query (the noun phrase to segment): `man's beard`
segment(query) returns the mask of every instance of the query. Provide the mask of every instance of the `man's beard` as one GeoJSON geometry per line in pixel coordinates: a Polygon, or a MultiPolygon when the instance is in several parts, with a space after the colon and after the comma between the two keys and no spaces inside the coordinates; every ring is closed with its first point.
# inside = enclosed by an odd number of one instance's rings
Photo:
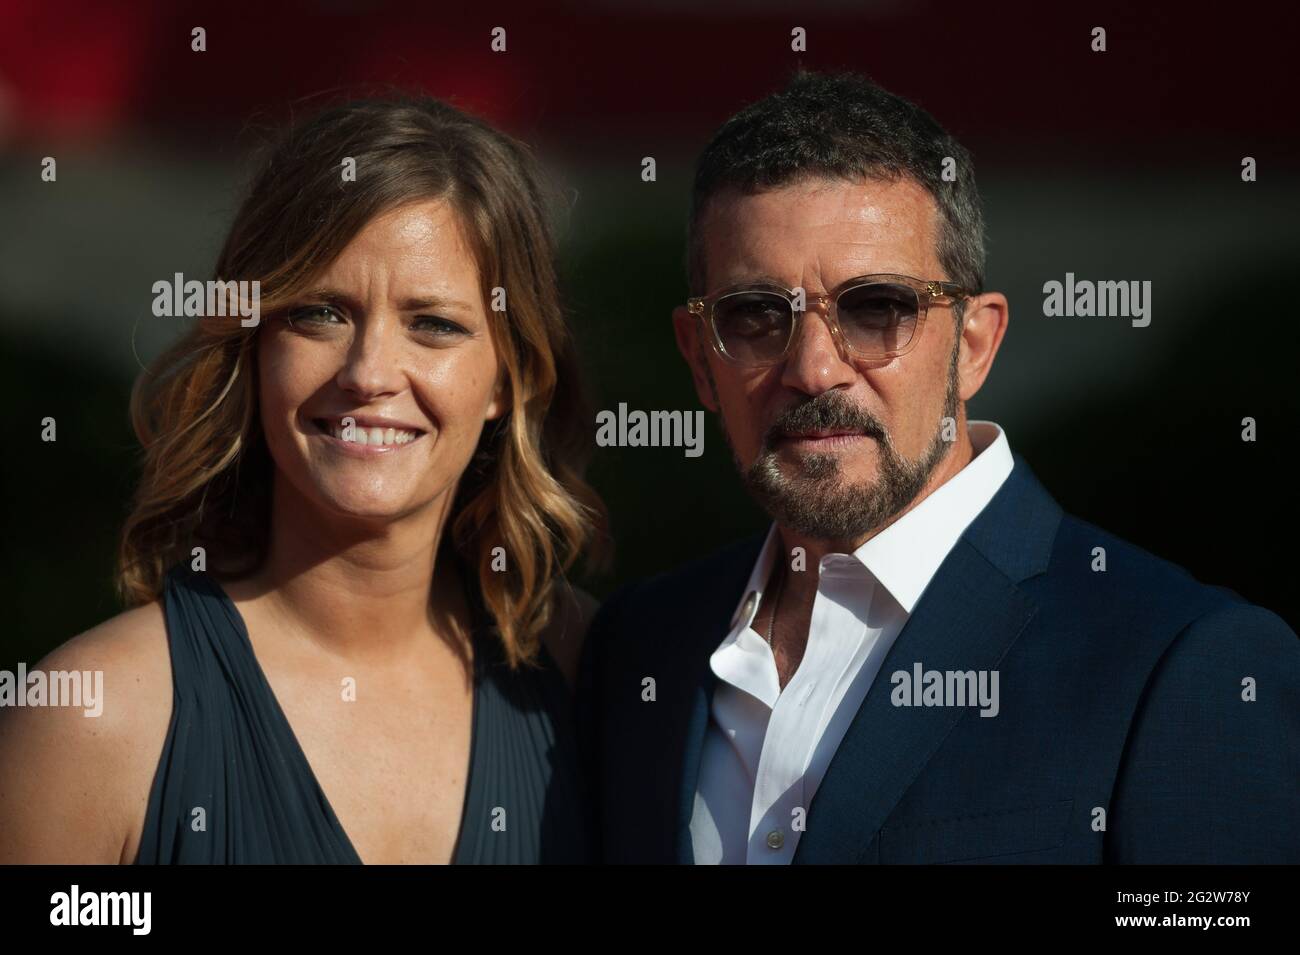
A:
{"type": "MultiPolygon", "coordinates": [[[[889,434],[875,416],[851,403],[841,391],[828,391],[784,410],[766,431],[760,451],[751,466],[743,468],[737,460],[743,482],[760,506],[780,525],[815,540],[843,542],[859,540],[885,525],[916,498],[948,451],[951,443],[943,438],[943,421],[938,422],[929,446],[918,461],[908,461],[899,454],[889,434]],[[877,442],[880,475],[874,480],[850,482],[843,476],[840,455],[829,453],[807,453],[783,467],[773,443],[786,434],[828,429],[849,429],[862,432],[877,442]]],[[[956,420],[958,400],[957,348],[949,369],[943,416],[956,420]]]]}

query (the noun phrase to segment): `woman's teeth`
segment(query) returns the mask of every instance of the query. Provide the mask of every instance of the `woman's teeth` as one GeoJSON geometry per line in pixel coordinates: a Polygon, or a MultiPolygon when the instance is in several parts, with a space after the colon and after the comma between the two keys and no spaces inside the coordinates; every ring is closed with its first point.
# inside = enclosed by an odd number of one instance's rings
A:
{"type": "Polygon", "coordinates": [[[330,423],[330,434],[338,440],[367,446],[400,445],[408,443],[418,436],[417,432],[402,429],[352,426],[346,429],[337,423],[330,423]]]}

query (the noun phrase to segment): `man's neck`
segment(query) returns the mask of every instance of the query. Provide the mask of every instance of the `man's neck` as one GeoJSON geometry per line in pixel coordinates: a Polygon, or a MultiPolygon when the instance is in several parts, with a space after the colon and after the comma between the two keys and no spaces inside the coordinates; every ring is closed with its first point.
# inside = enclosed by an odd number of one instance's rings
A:
{"type": "Polygon", "coordinates": [[[779,684],[783,690],[797,670],[806,649],[812,610],[818,588],[820,560],[831,553],[852,553],[915,507],[969,464],[975,453],[963,422],[959,439],[936,467],[919,492],[907,505],[878,527],[852,540],[838,541],[810,537],[777,525],[777,552],[756,621],[772,630],[771,644],[777,665],[779,684]],[[794,548],[802,548],[802,555],[794,548]],[[813,569],[813,573],[799,572],[813,569]]]}
{"type": "MultiPolygon", "coordinates": [[[[960,436],[948,453],[938,463],[918,493],[902,508],[879,525],[853,539],[833,540],[808,536],[778,524],[778,560],[784,559],[788,569],[796,553],[795,548],[802,548],[805,568],[817,567],[824,556],[834,553],[852,554],[867,542],[903,517],[967,466],[975,456],[974,447],[965,428],[959,430],[960,436]]],[[[816,590],[816,574],[812,574],[811,590],[816,590]]],[[[798,580],[791,580],[789,585],[799,586],[798,580]]],[[[796,572],[795,579],[803,576],[796,572]]],[[[802,586],[808,587],[805,580],[802,586]]]]}

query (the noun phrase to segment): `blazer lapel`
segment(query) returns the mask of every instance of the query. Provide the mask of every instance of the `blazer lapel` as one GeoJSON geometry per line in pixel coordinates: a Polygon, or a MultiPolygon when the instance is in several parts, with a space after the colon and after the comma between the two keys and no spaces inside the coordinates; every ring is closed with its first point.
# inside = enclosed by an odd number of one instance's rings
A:
{"type": "Polygon", "coordinates": [[[694,864],[693,844],[690,831],[690,823],[692,816],[712,698],[717,682],[706,657],[702,672],[695,681],[687,725],[681,779],[676,807],[676,825],[677,829],[676,856],[680,864],[694,864]]]}
{"type": "Polygon", "coordinates": [[[919,662],[925,670],[993,670],[1032,616],[1034,605],[966,543],[959,541],[895,641],[865,699],[833,757],[813,799],[794,859],[795,863],[855,863],[956,721],[966,713],[965,707],[894,707],[890,674],[901,669],[911,681],[914,664],[919,662]]]}
{"type": "Polygon", "coordinates": [[[712,699],[718,681],[710,666],[710,658],[729,631],[737,603],[746,595],[742,593],[767,536],[763,533],[739,546],[735,560],[720,575],[707,580],[708,587],[686,612],[687,618],[696,621],[682,657],[683,668],[681,672],[687,691],[684,710],[679,717],[684,723],[676,799],[671,805],[674,816],[676,862],[683,864],[695,864],[690,829],[712,699]]]}
{"type": "Polygon", "coordinates": [[[925,670],[995,670],[1038,608],[1015,584],[1046,569],[1061,510],[1017,454],[1012,475],[948,555],[900,633],[832,759],[808,810],[806,826],[793,860],[797,863],[854,863],[873,860],[863,858],[880,828],[959,718],[968,714],[966,707],[895,707],[891,674],[901,670],[911,675],[916,662],[925,670]]]}

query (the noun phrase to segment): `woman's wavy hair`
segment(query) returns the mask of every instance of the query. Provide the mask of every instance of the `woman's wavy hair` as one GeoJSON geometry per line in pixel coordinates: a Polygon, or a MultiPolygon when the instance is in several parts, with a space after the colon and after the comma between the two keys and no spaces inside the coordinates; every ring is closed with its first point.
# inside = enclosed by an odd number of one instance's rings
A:
{"type": "MultiPolygon", "coordinates": [[[[261,163],[216,262],[215,277],[222,282],[259,280],[263,316],[282,311],[373,217],[413,200],[444,199],[457,211],[478,262],[485,305],[496,287],[506,289],[507,310],[486,312],[509,386],[509,412],[486,425],[471,465],[461,477],[443,544],[470,571],[512,666],[535,661],[541,632],[554,615],[566,574],[581,553],[604,554],[606,517],[603,504],[581,476],[591,450],[591,419],[580,387],[576,352],[566,324],[558,288],[549,191],[535,159],[522,143],[446,103],[427,98],[382,98],[337,105],[284,132],[261,163]],[[497,546],[507,555],[504,573],[492,566],[497,546]],[[355,164],[354,182],[342,175],[348,159],[355,164]]],[[[261,429],[256,388],[257,328],[243,328],[237,318],[203,318],[138,378],[130,401],[133,424],[144,451],[142,476],[120,543],[118,585],[130,605],[158,599],[168,569],[203,545],[210,569],[238,576],[254,571],[264,559],[269,535],[271,461],[261,429]]]]}

